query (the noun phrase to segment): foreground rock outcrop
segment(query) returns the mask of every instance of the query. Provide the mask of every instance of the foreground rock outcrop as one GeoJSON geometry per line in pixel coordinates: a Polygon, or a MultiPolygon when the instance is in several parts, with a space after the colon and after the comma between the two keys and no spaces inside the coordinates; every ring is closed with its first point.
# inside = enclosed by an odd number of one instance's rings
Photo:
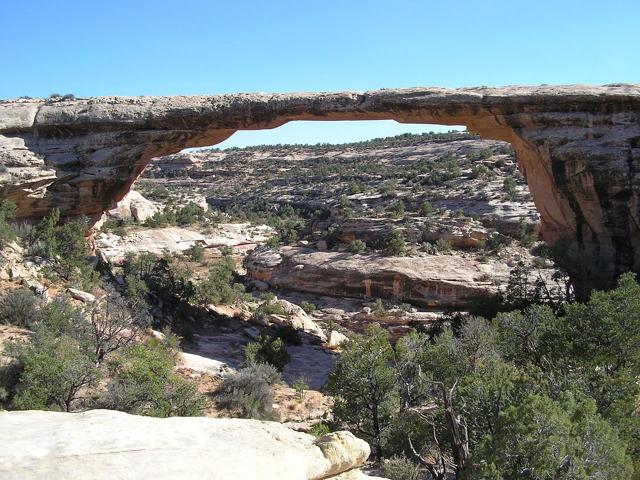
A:
{"type": "Polygon", "coordinates": [[[53,479],[71,478],[79,480],[152,478],[156,480],[168,479],[257,480],[313,480],[337,478],[345,472],[352,472],[353,478],[370,478],[354,470],[365,462],[370,452],[368,445],[348,432],[337,432],[318,439],[309,435],[293,431],[278,423],[236,419],[186,418],[176,417],[164,419],[135,416],[115,411],[96,410],[76,414],[38,411],[0,412],[0,477],[6,480],[53,479]]]}
{"type": "Polygon", "coordinates": [[[407,123],[462,124],[484,137],[512,143],[541,217],[543,238],[552,244],[564,239],[590,258],[603,278],[612,278],[624,270],[640,271],[640,192],[638,178],[640,158],[640,85],[614,84],[599,87],[583,86],[557,86],[447,89],[437,88],[390,89],[363,93],[273,94],[249,94],[184,97],[110,97],[64,100],[43,100],[23,99],[0,102],[0,163],[7,169],[2,175],[0,198],[9,198],[18,204],[20,217],[41,217],[57,206],[64,215],[86,214],[96,219],[123,198],[151,158],[191,147],[218,144],[239,129],[273,128],[293,120],[346,120],[391,119],[407,123]]]}
{"type": "Polygon", "coordinates": [[[385,257],[373,254],[360,255],[343,252],[323,252],[297,247],[283,247],[275,250],[261,246],[244,259],[249,278],[268,283],[271,287],[330,296],[364,298],[386,298],[401,302],[408,302],[427,307],[449,308],[467,306],[468,302],[479,297],[498,293],[498,285],[506,283],[509,273],[509,267],[503,263],[479,263],[463,256],[435,255],[424,257],[385,257]]]}

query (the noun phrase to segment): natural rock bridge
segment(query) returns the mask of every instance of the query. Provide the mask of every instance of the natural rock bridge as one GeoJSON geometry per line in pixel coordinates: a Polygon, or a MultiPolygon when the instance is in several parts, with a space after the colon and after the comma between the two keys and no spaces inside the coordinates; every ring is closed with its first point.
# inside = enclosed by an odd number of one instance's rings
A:
{"type": "Polygon", "coordinates": [[[604,86],[557,86],[445,89],[439,88],[417,88],[356,93],[249,94],[210,96],[140,97],[109,97],[63,100],[20,99],[0,102],[0,163],[7,168],[0,178],[0,198],[9,198],[17,204],[19,217],[41,217],[57,206],[65,216],[83,214],[96,218],[124,196],[150,159],[189,147],[215,145],[241,129],[270,129],[294,120],[357,120],[390,119],[405,123],[464,125],[484,138],[508,141],[513,145],[542,220],[542,236],[551,245],[564,238],[597,261],[602,276],[609,279],[626,270],[640,271],[640,85],[617,84],[604,86]]]}

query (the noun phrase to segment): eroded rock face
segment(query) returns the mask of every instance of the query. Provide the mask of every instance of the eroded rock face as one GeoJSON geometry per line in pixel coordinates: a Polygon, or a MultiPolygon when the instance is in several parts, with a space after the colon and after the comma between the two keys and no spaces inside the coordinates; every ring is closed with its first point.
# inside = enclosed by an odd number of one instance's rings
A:
{"type": "MultiPolygon", "coordinates": [[[[38,411],[17,411],[0,413],[0,478],[22,480],[49,478],[99,479],[132,478],[174,479],[251,480],[311,480],[332,478],[344,472],[351,472],[364,463],[370,452],[368,445],[348,432],[338,432],[317,440],[310,435],[293,431],[282,424],[252,420],[172,417],[165,419],[136,416],[109,410],[95,410],[82,413],[61,413],[38,411]]],[[[362,478],[356,469],[354,478],[362,478]]]]}
{"type": "Polygon", "coordinates": [[[406,123],[463,124],[486,138],[508,141],[514,146],[542,221],[542,235],[551,245],[564,238],[597,261],[600,275],[608,279],[629,268],[640,272],[640,204],[638,175],[640,171],[640,85],[617,84],[599,87],[581,86],[557,86],[451,89],[434,88],[310,94],[249,94],[183,97],[106,97],[63,101],[19,100],[0,102],[0,163],[8,168],[1,179],[0,196],[17,202],[21,217],[41,217],[56,206],[66,215],[86,214],[96,219],[122,199],[150,159],[186,148],[218,144],[239,129],[273,128],[293,120],[345,120],[392,119],[406,123]]]}
{"type": "Polygon", "coordinates": [[[272,287],[330,296],[364,298],[386,298],[401,302],[408,302],[427,307],[463,307],[475,298],[498,293],[498,285],[506,283],[509,273],[508,265],[501,263],[480,263],[464,256],[436,255],[425,257],[384,257],[377,255],[357,255],[344,252],[323,252],[295,247],[283,247],[277,250],[261,247],[252,252],[245,260],[247,273],[251,278],[269,283],[272,287]]]}

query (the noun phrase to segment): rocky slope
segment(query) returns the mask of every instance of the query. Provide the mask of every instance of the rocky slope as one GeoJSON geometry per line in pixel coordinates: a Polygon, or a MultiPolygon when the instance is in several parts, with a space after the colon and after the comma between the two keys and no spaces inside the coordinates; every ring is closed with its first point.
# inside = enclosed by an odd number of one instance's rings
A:
{"type": "Polygon", "coordinates": [[[151,158],[189,147],[217,144],[239,129],[273,128],[293,120],[343,120],[392,119],[407,123],[463,124],[486,138],[510,141],[518,154],[519,166],[524,172],[541,218],[544,239],[552,244],[564,239],[597,260],[595,267],[606,279],[628,269],[640,270],[640,238],[636,165],[640,156],[640,86],[625,84],[601,86],[557,86],[447,89],[435,88],[391,89],[361,93],[281,94],[250,94],[190,97],[111,97],[65,100],[16,100],[0,102],[0,161],[7,170],[1,196],[17,202],[21,217],[40,217],[57,206],[67,215],[88,214],[96,218],[120,200],[151,158]]]}
{"type": "Polygon", "coordinates": [[[336,432],[317,439],[309,435],[292,431],[279,423],[248,420],[174,417],[165,419],[135,416],[109,410],[95,410],[76,414],[35,411],[0,412],[0,476],[7,480],[22,480],[48,478],[100,479],[151,478],[158,480],[168,479],[257,480],[316,480],[334,478],[371,478],[356,471],[370,455],[369,446],[348,432],[336,432]]]}

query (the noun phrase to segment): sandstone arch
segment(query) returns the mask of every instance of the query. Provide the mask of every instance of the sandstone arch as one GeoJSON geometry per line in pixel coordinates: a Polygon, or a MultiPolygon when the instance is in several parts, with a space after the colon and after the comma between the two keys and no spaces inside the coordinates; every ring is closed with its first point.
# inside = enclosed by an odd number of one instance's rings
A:
{"type": "Polygon", "coordinates": [[[542,235],[551,245],[565,238],[599,260],[602,277],[610,278],[627,269],[640,270],[640,85],[618,84],[598,87],[582,86],[557,86],[449,89],[418,88],[357,93],[251,94],[208,96],[138,97],[107,97],[53,101],[25,99],[0,102],[0,162],[13,177],[0,186],[0,198],[9,198],[18,204],[21,217],[40,217],[56,206],[64,215],[99,215],[124,196],[150,159],[189,147],[216,145],[238,130],[274,128],[292,120],[357,120],[390,119],[405,123],[462,124],[486,138],[508,141],[513,145],[542,219],[542,235]]]}

